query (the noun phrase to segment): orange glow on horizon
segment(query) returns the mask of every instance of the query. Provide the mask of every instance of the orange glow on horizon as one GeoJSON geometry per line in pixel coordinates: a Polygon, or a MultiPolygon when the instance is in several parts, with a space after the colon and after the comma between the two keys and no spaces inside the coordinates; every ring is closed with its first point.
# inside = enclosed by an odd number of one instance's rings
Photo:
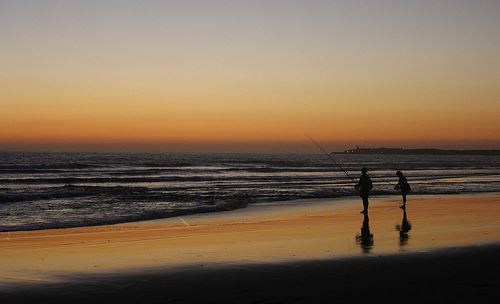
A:
{"type": "Polygon", "coordinates": [[[153,2],[145,4],[102,5],[97,0],[79,2],[79,8],[39,2],[39,12],[23,2],[1,3],[0,37],[4,43],[0,60],[0,150],[6,145],[51,143],[88,144],[121,142],[135,144],[157,142],[221,143],[300,142],[309,135],[326,142],[393,142],[484,141],[500,143],[500,87],[497,34],[500,17],[497,9],[486,4],[464,3],[410,3],[398,6],[383,1],[359,5],[349,1],[310,3],[306,1],[295,1],[284,6],[271,3],[263,6],[253,2],[235,3],[227,7],[221,3],[200,3],[196,6],[180,1],[153,2]]]}

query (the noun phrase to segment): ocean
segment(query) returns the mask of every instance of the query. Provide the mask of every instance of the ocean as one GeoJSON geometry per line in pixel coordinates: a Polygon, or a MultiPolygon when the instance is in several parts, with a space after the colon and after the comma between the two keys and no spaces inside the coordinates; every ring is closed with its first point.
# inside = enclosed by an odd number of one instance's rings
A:
{"type": "MultiPolygon", "coordinates": [[[[145,154],[71,153],[7,153],[0,153],[0,231],[14,231],[110,224],[162,218],[196,213],[225,211],[265,202],[279,202],[299,199],[328,198],[357,195],[352,182],[326,155],[316,154],[265,155],[257,154],[145,154]]],[[[366,166],[374,183],[373,196],[399,193],[392,188],[398,182],[394,172],[401,169],[407,177],[414,194],[444,194],[500,191],[500,156],[442,155],[350,155],[336,154],[335,159],[356,181],[359,176],[361,167],[366,166]]]]}

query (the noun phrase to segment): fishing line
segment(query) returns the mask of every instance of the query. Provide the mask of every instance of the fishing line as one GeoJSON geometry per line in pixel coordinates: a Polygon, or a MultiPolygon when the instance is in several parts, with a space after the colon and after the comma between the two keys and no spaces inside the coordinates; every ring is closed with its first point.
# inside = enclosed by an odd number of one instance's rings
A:
{"type": "MultiPolygon", "coordinates": [[[[326,155],[336,164],[355,185],[357,185],[357,183],[347,172],[331,155],[331,154],[326,151],[323,147],[312,138],[309,136],[307,136],[311,142],[312,142],[326,155]]],[[[388,181],[383,178],[377,176],[372,174],[370,174],[371,176],[376,178],[388,184],[393,187],[395,187],[395,185],[388,181]]]]}
{"type": "Polygon", "coordinates": [[[357,185],[357,183],[348,173],[325,149],[318,143],[312,138],[309,135],[308,137],[312,143],[313,142],[323,153],[329,157],[329,159],[333,161],[345,174],[354,184],[356,187],[357,185]]]}

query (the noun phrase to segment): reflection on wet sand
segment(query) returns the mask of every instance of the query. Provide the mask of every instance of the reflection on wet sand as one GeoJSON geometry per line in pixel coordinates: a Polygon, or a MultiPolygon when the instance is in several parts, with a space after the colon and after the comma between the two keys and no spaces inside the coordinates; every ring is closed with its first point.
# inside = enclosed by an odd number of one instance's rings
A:
{"type": "Polygon", "coordinates": [[[406,207],[402,208],[403,212],[403,214],[402,223],[395,226],[395,229],[400,232],[399,233],[400,240],[399,244],[401,247],[406,245],[408,244],[409,236],[409,232],[412,228],[412,226],[408,219],[406,207]]]}
{"type": "Polygon", "coordinates": [[[364,218],[361,229],[361,233],[356,235],[355,239],[357,244],[362,248],[363,253],[370,253],[373,247],[374,243],[374,241],[373,234],[371,234],[369,224],[369,217],[367,212],[363,213],[364,218]]]}

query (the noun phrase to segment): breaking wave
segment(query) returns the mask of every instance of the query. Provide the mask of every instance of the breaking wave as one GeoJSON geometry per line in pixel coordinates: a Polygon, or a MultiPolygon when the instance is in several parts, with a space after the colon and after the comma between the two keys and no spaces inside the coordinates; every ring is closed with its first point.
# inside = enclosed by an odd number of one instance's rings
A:
{"type": "MultiPolygon", "coordinates": [[[[144,154],[48,153],[0,153],[0,231],[27,230],[109,224],[169,217],[204,212],[215,212],[242,208],[250,204],[301,199],[352,196],[357,194],[350,179],[326,158],[321,155],[187,154],[144,154]]],[[[439,194],[500,191],[500,156],[369,155],[335,155],[338,162],[356,179],[360,167],[370,167],[370,174],[375,185],[373,195],[394,194],[395,170],[403,170],[411,183],[414,194],[439,194]]]]}

